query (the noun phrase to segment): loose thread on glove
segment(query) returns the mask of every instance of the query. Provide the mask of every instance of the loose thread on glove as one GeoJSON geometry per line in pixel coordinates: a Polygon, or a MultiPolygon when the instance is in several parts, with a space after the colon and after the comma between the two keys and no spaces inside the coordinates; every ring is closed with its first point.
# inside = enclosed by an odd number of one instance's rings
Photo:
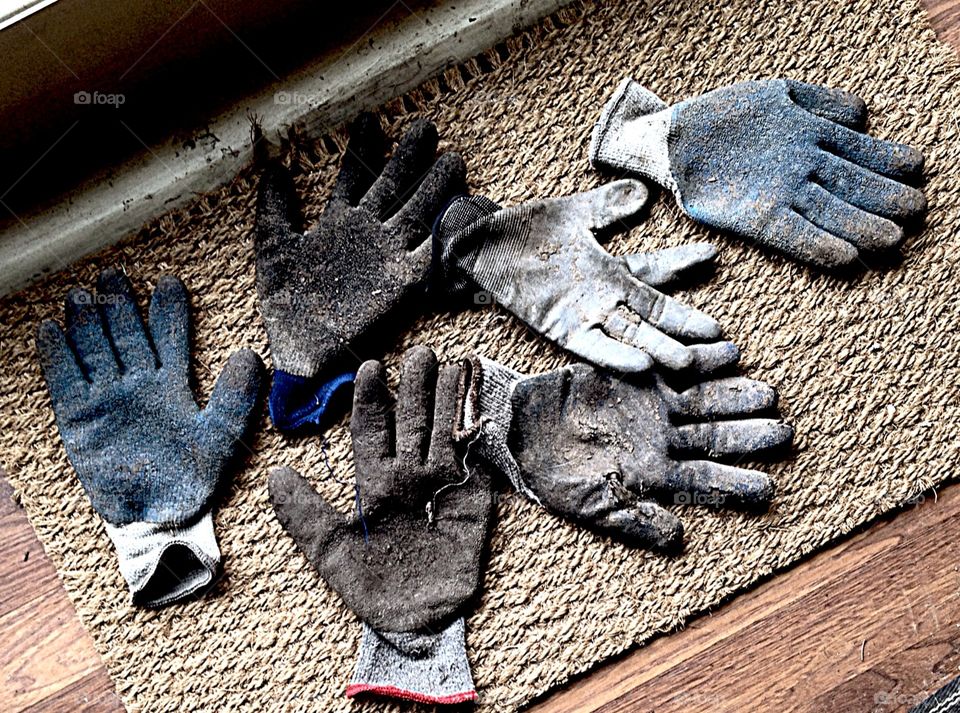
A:
{"type": "Polygon", "coordinates": [[[462,461],[462,465],[466,476],[460,481],[456,483],[448,483],[435,491],[430,501],[426,507],[426,512],[428,520],[428,526],[432,526],[435,520],[436,510],[436,501],[439,495],[448,489],[461,487],[467,483],[472,476],[472,471],[467,461],[470,454],[471,447],[480,440],[482,434],[482,430],[478,429],[476,435],[467,443],[462,461]]]}
{"type": "MultiPolygon", "coordinates": [[[[369,533],[363,512],[359,483],[355,479],[353,483],[355,497],[355,504],[359,519],[363,529],[363,536],[365,544],[369,542],[369,533]]],[[[323,459],[324,464],[331,478],[337,483],[343,485],[349,485],[349,483],[338,478],[330,463],[328,453],[326,449],[327,439],[323,436],[320,443],[320,449],[323,459]]]]}

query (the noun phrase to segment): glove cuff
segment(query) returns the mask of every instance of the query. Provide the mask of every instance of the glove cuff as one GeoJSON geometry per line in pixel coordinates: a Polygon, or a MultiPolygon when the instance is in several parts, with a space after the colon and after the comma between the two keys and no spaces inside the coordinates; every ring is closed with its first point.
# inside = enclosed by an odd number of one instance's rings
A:
{"type": "Polygon", "coordinates": [[[334,397],[342,387],[352,384],[356,373],[350,372],[325,380],[293,375],[278,369],[274,371],[268,404],[271,420],[275,427],[282,432],[292,432],[310,424],[321,425],[334,397]]]}
{"type": "Polygon", "coordinates": [[[117,552],[121,574],[127,582],[136,606],[159,607],[181,600],[204,588],[211,583],[217,571],[221,557],[214,533],[212,513],[207,513],[190,525],[172,525],[161,523],[136,522],[118,527],[105,522],[106,530],[117,552]]]}
{"type": "Polygon", "coordinates": [[[476,700],[477,696],[471,675],[465,648],[464,618],[459,618],[439,632],[431,634],[379,632],[365,623],[356,668],[346,691],[347,697],[368,693],[427,704],[455,704],[476,700]]]}
{"type": "Polygon", "coordinates": [[[590,161],[596,168],[607,167],[629,171],[650,179],[677,194],[678,186],[670,167],[668,142],[671,125],[672,111],[658,96],[627,77],[622,81],[604,107],[593,130],[589,152],[590,161]]]}
{"type": "Polygon", "coordinates": [[[524,376],[518,372],[479,355],[473,355],[468,360],[476,377],[473,388],[479,391],[476,395],[477,408],[464,410],[463,427],[466,432],[479,432],[477,451],[481,457],[506,476],[516,490],[538,504],[539,500],[524,482],[518,465],[509,449],[509,434],[512,421],[512,400],[514,389],[524,376]]]}
{"type": "MultiPolygon", "coordinates": [[[[477,263],[482,252],[476,239],[471,236],[468,229],[478,221],[485,217],[501,210],[501,206],[484,196],[464,196],[453,199],[435,222],[433,232],[434,254],[439,256],[438,270],[444,285],[444,291],[449,294],[461,296],[466,295],[478,284],[483,285],[477,274],[477,263]]],[[[491,302],[490,298],[475,294],[474,299],[475,304],[485,304],[491,302]]]]}

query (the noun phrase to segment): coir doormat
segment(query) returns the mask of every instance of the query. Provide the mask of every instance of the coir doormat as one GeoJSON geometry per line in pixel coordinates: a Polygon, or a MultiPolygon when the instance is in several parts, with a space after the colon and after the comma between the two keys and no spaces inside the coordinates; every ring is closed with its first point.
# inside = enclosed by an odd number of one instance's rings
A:
{"type": "MultiPolygon", "coordinates": [[[[784,76],[855,91],[868,101],[874,135],[921,147],[927,156],[929,215],[926,230],[906,242],[902,264],[870,270],[854,280],[829,277],[694,226],[662,195],[646,222],[612,242],[611,251],[626,252],[709,239],[721,246],[719,268],[709,282],[682,296],[719,319],[744,354],[741,373],[776,385],[785,415],[796,427],[795,458],[769,468],[780,487],[773,508],[762,516],[685,507],[678,512],[688,527],[686,552],[673,559],[611,543],[559,520],[516,496],[502,497],[481,607],[468,619],[468,648],[483,708],[509,711],[604,659],[664,631],[954,474],[960,447],[957,431],[960,391],[960,176],[960,73],[954,54],[938,43],[916,1],[797,2],[793,0],[643,3],[624,1],[576,4],[381,110],[395,137],[418,114],[436,120],[446,149],[458,149],[467,159],[473,188],[504,204],[586,190],[602,183],[587,162],[590,129],[608,95],[623,76],[632,76],[670,102],[739,80],[784,76]]],[[[338,478],[325,477],[319,438],[289,443],[262,418],[247,459],[217,510],[216,525],[226,570],[212,594],[199,601],[158,611],[133,610],[103,527],[86,499],[61,447],[35,355],[32,332],[42,317],[62,318],[62,294],[72,284],[92,285],[100,267],[121,263],[143,299],[162,273],[178,273],[192,293],[196,321],[195,360],[199,393],[204,399],[231,350],[248,345],[269,357],[254,287],[252,236],[255,177],[246,171],[226,187],[144,227],[139,234],[1,302],[3,367],[0,371],[0,458],[125,702],[132,709],[347,710],[357,706],[342,698],[360,638],[360,625],[315,573],[277,522],[266,497],[269,467],[293,465],[346,510],[352,503],[351,458],[344,425],[330,432],[328,450],[338,478]]],[[[570,360],[496,307],[423,318],[393,346],[390,364],[407,344],[426,343],[448,359],[476,350],[522,371],[543,371],[570,360]]],[[[293,153],[308,224],[322,207],[339,161],[333,142],[301,143],[293,153]]]]}

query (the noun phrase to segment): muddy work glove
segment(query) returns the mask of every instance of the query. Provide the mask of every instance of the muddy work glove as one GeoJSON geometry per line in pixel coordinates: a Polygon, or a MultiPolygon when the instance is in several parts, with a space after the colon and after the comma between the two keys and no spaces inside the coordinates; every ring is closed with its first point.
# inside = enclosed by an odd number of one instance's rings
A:
{"type": "Polygon", "coordinates": [[[775,407],[776,393],[764,383],[740,377],[702,381],[681,392],[673,391],[655,371],[634,382],[580,363],[536,376],[525,377],[489,359],[472,358],[471,390],[479,395],[476,408],[465,411],[473,416],[464,426],[481,429],[478,452],[509,479],[520,492],[555,514],[629,544],[675,553],[682,547],[683,527],[679,519],[656,502],[746,506],[759,506],[771,500],[775,486],[766,474],[721,463],[721,457],[756,455],[791,442],[793,428],[779,420],[759,416],[775,407]]]}
{"type": "Polygon", "coordinates": [[[620,224],[640,212],[648,200],[648,190],[638,181],[624,180],[568,197],[535,201],[504,209],[484,197],[472,196],[455,199],[434,227],[442,271],[442,290],[461,295],[482,290],[537,332],[591,363],[624,372],[641,372],[658,362],[672,369],[696,368],[707,372],[736,360],[738,353],[733,343],[719,341],[721,328],[714,319],[665,295],[659,288],[712,261],[716,253],[712,245],[696,244],[652,252],[616,257],[603,250],[596,235],[626,229],[620,224]]]}
{"type": "Polygon", "coordinates": [[[186,289],[178,279],[164,275],[158,282],[149,306],[149,332],[143,323],[126,276],[112,268],[101,273],[96,294],[75,287],[66,296],[66,331],[51,320],[39,325],[36,345],[66,453],[117,551],[120,570],[129,585],[135,605],[160,606],[183,599],[211,583],[221,559],[213,528],[213,498],[224,481],[229,461],[243,449],[240,440],[252,419],[263,365],[250,349],[234,352],[220,376],[205,409],[198,408],[189,384],[189,310],[186,289]]]}
{"type": "Polygon", "coordinates": [[[868,111],[862,99],[848,92],[785,79],[741,82],[670,106],[629,78],[623,81],[606,105],[593,133],[589,156],[594,165],[639,174],[672,191],[681,209],[700,224],[747,238],[809,264],[829,268],[852,263],[861,251],[874,252],[895,246],[903,239],[903,225],[916,219],[927,210],[924,195],[911,185],[920,181],[924,156],[913,147],[876,139],[864,133],[868,111]]]}
{"type": "Polygon", "coordinates": [[[493,497],[488,474],[480,467],[464,473],[455,442],[468,436],[459,429],[460,368],[448,365],[439,370],[432,350],[417,346],[405,354],[396,404],[388,393],[383,365],[373,360],[362,365],[357,375],[351,425],[360,508],[351,517],[334,510],[301,476],[289,468],[274,470],[269,481],[270,497],[279,520],[324,579],[364,623],[358,662],[346,695],[351,696],[366,692],[427,703],[456,703],[476,699],[465,650],[463,613],[481,586],[481,562],[491,527],[493,497]]]}
{"type": "Polygon", "coordinates": [[[354,353],[366,349],[360,342],[408,299],[423,289],[431,264],[430,225],[450,197],[464,190],[465,166],[459,155],[448,153],[435,160],[438,137],[433,123],[418,120],[402,138],[385,166],[386,139],[375,116],[363,114],[352,124],[350,140],[332,194],[314,229],[299,233],[294,187],[288,171],[277,161],[265,157],[266,142],[258,141],[260,163],[266,164],[260,180],[255,230],[257,292],[269,339],[274,371],[269,407],[274,426],[286,432],[320,421],[338,387],[352,382],[353,372],[360,361],[354,353]]]}

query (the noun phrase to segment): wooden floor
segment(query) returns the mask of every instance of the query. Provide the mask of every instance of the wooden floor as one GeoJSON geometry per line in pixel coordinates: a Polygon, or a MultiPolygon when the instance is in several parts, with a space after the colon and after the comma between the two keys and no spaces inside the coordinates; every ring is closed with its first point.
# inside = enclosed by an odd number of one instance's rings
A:
{"type": "MultiPolygon", "coordinates": [[[[678,711],[796,711],[881,712],[905,710],[960,673],[960,483],[928,497],[918,505],[887,518],[690,623],[687,628],[606,664],[540,701],[532,708],[536,713],[678,711]]],[[[22,511],[13,502],[8,484],[0,480],[0,711],[108,711],[123,710],[104,669],[22,511]]],[[[960,0],[924,0],[941,39],[960,49],[960,0]]]]}

